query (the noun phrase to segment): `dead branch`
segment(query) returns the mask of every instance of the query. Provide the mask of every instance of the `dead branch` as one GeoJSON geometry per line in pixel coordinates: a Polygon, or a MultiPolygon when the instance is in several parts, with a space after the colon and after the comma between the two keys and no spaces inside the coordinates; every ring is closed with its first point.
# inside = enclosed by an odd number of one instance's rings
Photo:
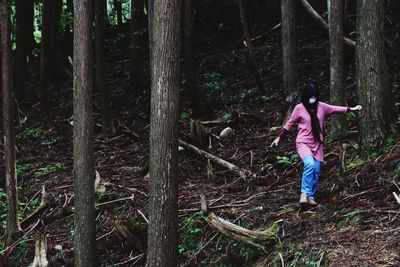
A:
{"type": "Polygon", "coordinates": [[[393,191],[393,195],[398,203],[399,205],[400,203],[400,196],[398,195],[394,192],[393,191]]]}
{"type": "Polygon", "coordinates": [[[207,159],[209,159],[216,164],[229,170],[237,174],[241,177],[255,177],[255,174],[248,170],[242,169],[237,166],[222,159],[211,154],[196,147],[181,140],[179,140],[179,144],[192,152],[193,152],[207,159]]]}
{"type": "Polygon", "coordinates": [[[38,207],[24,219],[21,222],[21,227],[23,227],[29,224],[41,211],[47,207],[47,205],[45,187],[43,185],[42,190],[42,196],[41,201],[38,207]]]}
{"type": "Polygon", "coordinates": [[[45,235],[40,235],[39,237],[35,239],[35,255],[34,260],[32,264],[32,267],[44,267],[48,266],[48,262],[46,257],[47,251],[47,240],[45,235]]]}
{"type": "Polygon", "coordinates": [[[252,231],[234,224],[230,222],[219,217],[212,212],[208,212],[205,196],[203,194],[201,197],[201,205],[202,211],[207,214],[206,220],[209,225],[213,227],[220,232],[228,237],[244,243],[266,253],[271,250],[271,249],[280,230],[280,225],[282,220],[274,222],[272,226],[268,229],[264,230],[258,230],[252,231]]]}
{"type": "MultiPolygon", "coordinates": [[[[305,10],[306,12],[311,18],[316,23],[324,30],[328,32],[329,32],[329,26],[327,22],[319,15],[307,1],[308,0],[301,0],[299,1],[301,5],[305,10]]],[[[352,40],[346,37],[344,37],[344,45],[345,45],[353,51],[355,50],[355,42],[352,40]]]]}

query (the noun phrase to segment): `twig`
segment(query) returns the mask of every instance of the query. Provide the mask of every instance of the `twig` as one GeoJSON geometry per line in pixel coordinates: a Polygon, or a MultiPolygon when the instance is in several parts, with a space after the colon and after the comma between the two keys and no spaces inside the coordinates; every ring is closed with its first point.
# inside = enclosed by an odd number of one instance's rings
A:
{"type": "Polygon", "coordinates": [[[400,199],[399,195],[398,195],[394,192],[392,192],[395,198],[398,203],[399,205],[400,203],[400,199]]]}
{"type": "Polygon", "coordinates": [[[113,229],[109,232],[97,238],[96,241],[98,241],[103,238],[109,235],[113,232],[115,231],[115,227],[113,227],[113,229]]]}
{"type": "Polygon", "coordinates": [[[133,261],[137,259],[138,260],[144,256],[144,253],[141,254],[136,256],[132,258],[129,258],[129,259],[119,263],[108,265],[105,267],[113,267],[123,265],[129,262],[133,261]]]}
{"type": "Polygon", "coordinates": [[[284,264],[284,260],[282,255],[280,252],[278,253],[280,258],[282,267],[286,266],[284,264]]]}
{"type": "Polygon", "coordinates": [[[134,198],[134,196],[129,196],[131,197],[127,197],[119,199],[109,201],[96,204],[96,208],[97,207],[104,205],[113,203],[122,201],[127,200],[135,199],[134,198]]]}
{"type": "Polygon", "coordinates": [[[139,214],[143,217],[146,222],[149,223],[149,222],[145,215],[139,210],[137,210],[139,214]]]}

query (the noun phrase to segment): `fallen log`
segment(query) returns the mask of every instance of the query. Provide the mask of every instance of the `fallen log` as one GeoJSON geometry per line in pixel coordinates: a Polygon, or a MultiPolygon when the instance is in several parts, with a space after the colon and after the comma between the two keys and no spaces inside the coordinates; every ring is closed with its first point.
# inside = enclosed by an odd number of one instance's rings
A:
{"type": "Polygon", "coordinates": [[[209,212],[207,207],[206,200],[204,194],[201,197],[201,208],[203,212],[207,214],[206,219],[207,223],[226,236],[240,242],[244,243],[257,249],[265,253],[268,253],[272,250],[277,239],[278,234],[281,228],[280,226],[283,220],[279,220],[273,223],[271,227],[265,230],[258,230],[252,231],[232,223],[226,220],[219,217],[212,212],[209,212]]]}
{"type": "Polygon", "coordinates": [[[210,160],[216,164],[229,170],[237,174],[241,177],[245,178],[246,177],[255,177],[255,174],[248,170],[243,169],[233,164],[213,155],[194,146],[181,140],[179,140],[179,145],[205,158],[210,160]]]}
{"type": "MultiPolygon", "coordinates": [[[[329,26],[327,22],[321,17],[307,1],[308,0],[300,0],[301,6],[305,9],[306,13],[310,16],[312,20],[316,23],[324,30],[328,32],[329,32],[329,26]]],[[[351,49],[353,51],[355,51],[355,41],[352,40],[346,37],[344,37],[344,45],[351,49]]]]}

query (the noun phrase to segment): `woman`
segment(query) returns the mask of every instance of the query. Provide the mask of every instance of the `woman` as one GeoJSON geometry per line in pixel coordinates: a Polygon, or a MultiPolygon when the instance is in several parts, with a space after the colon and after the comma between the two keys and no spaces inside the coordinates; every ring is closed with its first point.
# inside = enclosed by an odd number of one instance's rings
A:
{"type": "Polygon", "coordinates": [[[354,107],[346,107],[329,105],[325,103],[318,101],[319,97],[319,90],[315,82],[308,81],[301,93],[301,103],[295,107],[288,121],[270,147],[278,145],[281,139],[285,137],[293,126],[296,124],[298,125],[298,132],[296,140],[296,146],[298,153],[304,164],[304,171],[302,177],[300,204],[304,204],[317,205],[314,198],[317,187],[320,170],[320,162],[324,161],[323,145],[324,135],[323,131],[324,125],[324,118],[332,114],[343,113],[362,110],[362,106],[358,105],[354,107]]]}

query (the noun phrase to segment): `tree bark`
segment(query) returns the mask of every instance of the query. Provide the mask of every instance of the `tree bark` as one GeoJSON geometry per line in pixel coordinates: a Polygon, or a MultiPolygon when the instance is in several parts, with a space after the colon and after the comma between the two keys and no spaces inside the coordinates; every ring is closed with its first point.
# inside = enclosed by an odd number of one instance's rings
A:
{"type": "Polygon", "coordinates": [[[93,72],[93,47],[92,36],[93,2],[89,0],[74,1],[74,91],[74,169],[75,223],[76,227],[75,236],[75,266],[79,266],[83,267],[96,266],[95,235],[95,214],[94,191],[94,179],[95,181],[93,150],[93,129],[92,106],[93,72]]]}
{"type": "Polygon", "coordinates": [[[361,112],[359,123],[361,138],[361,151],[363,156],[367,157],[371,151],[376,151],[381,146],[383,142],[390,124],[393,120],[393,105],[390,87],[389,86],[388,73],[386,64],[384,42],[384,0],[378,0],[374,1],[366,0],[358,0],[357,21],[356,75],[358,80],[356,80],[359,102],[364,108],[361,112]]]}
{"type": "Polygon", "coordinates": [[[41,47],[47,49],[45,53],[47,56],[47,63],[50,67],[49,70],[51,73],[55,82],[62,82],[72,77],[71,73],[66,66],[59,48],[59,34],[60,18],[62,7],[62,0],[43,0],[42,15],[42,40],[46,43],[41,47]]]}
{"type": "Polygon", "coordinates": [[[95,37],[96,41],[95,44],[96,66],[96,87],[98,91],[101,109],[102,127],[102,131],[107,134],[111,134],[115,130],[112,119],[111,110],[110,95],[108,89],[105,72],[105,41],[104,30],[105,24],[106,0],[95,0],[95,37]]]}
{"type": "Polygon", "coordinates": [[[1,48],[1,60],[2,82],[3,117],[4,144],[5,166],[5,173],[7,197],[7,231],[8,235],[7,239],[7,243],[12,243],[21,231],[20,224],[18,218],[18,208],[17,185],[16,166],[15,143],[15,133],[13,116],[14,110],[14,100],[12,90],[11,42],[10,21],[10,0],[0,0],[0,16],[1,48]]]}
{"type": "Polygon", "coordinates": [[[27,77],[27,57],[32,50],[33,30],[33,0],[16,0],[15,4],[16,12],[16,51],[15,78],[15,86],[16,96],[19,101],[23,100],[24,95],[27,77]]]}
{"type": "Polygon", "coordinates": [[[140,53],[141,42],[143,34],[142,30],[144,29],[145,25],[144,0],[131,0],[131,34],[130,61],[131,65],[130,70],[130,81],[133,92],[138,93],[139,90],[144,86],[143,81],[143,75],[141,70],[143,69],[140,53]]]}
{"type": "Polygon", "coordinates": [[[237,2],[241,19],[243,31],[243,33],[245,40],[245,44],[248,49],[248,55],[247,62],[251,72],[254,77],[255,80],[258,88],[261,95],[265,95],[266,91],[260,75],[257,69],[254,53],[254,49],[251,42],[250,37],[246,15],[244,5],[242,0],[237,0],[237,2]]]}
{"type": "Polygon", "coordinates": [[[296,60],[296,53],[295,12],[295,2],[291,0],[282,0],[281,3],[282,29],[282,40],[283,62],[283,80],[285,96],[285,103],[284,107],[286,112],[285,117],[283,121],[285,123],[288,119],[291,113],[297,102],[299,94],[296,81],[297,77],[296,60]]]}
{"type": "MultiPolygon", "coordinates": [[[[344,19],[343,14],[343,0],[328,0],[329,31],[330,47],[330,103],[336,105],[345,106],[344,76],[344,65],[343,42],[343,23],[344,19]]],[[[331,136],[335,139],[341,138],[345,136],[347,129],[346,118],[342,113],[341,115],[337,114],[332,116],[331,123],[332,126],[331,131],[331,136]]]]}
{"type": "Polygon", "coordinates": [[[179,73],[180,73],[181,13],[180,0],[160,0],[154,2],[154,16],[152,32],[154,42],[151,48],[152,62],[151,71],[152,75],[151,88],[150,157],[149,214],[149,224],[147,266],[177,266],[177,213],[178,187],[177,174],[178,164],[177,160],[178,144],[178,104],[180,80],[179,73]]]}
{"type": "Polygon", "coordinates": [[[185,60],[185,67],[184,65],[187,92],[191,101],[193,112],[194,117],[198,117],[202,114],[201,103],[201,92],[197,81],[195,67],[195,58],[193,44],[193,32],[195,19],[194,14],[194,0],[185,0],[183,3],[183,14],[184,18],[183,27],[184,31],[183,32],[184,36],[183,38],[184,42],[185,60]]]}
{"type": "Polygon", "coordinates": [[[49,71],[48,63],[49,53],[48,55],[49,49],[49,44],[48,40],[49,36],[49,26],[48,3],[49,0],[43,0],[42,12],[41,31],[41,47],[40,70],[40,106],[42,114],[43,114],[42,118],[42,122],[45,126],[49,119],[49,111],[47,90],[49,71]]]}

